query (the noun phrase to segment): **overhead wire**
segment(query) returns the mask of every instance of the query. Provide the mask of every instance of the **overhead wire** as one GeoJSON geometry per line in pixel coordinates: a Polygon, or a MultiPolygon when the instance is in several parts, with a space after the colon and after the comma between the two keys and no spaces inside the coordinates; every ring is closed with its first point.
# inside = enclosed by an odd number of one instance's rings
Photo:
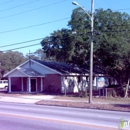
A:
{"type": "Polygon", "coordinates": [[[54,5],[61,3],[67,0],[61,0],[63,1],[59,1],[51,4],[46,5],[36,8],[29,10],[21,12],[14,14],[2,17],[0,17],[0,19],[3,19],[14,16],[26,13],[33,11],[38,10],[42,8],[48,7],[54,5]]]}
{"type": "MultiPolygon", "coordinates": [[[[123,8],[121,9],[116,9],[112,10],[114,9],[111,10],[116,11],[126,10],[130,10],[130,8],[123,8]]],[[[106,5],[110,8],[111,7],[109,3],[105,0],[103,0],[106,5]]],[[[97,1],[94,2],[97,3],[97,1]]]]}
{"type": "MultiPolygon", "coordinates": [[[[60,19],[48,22],[35,25],[25,27],[16,29],[8,30],[9,31],[0,32],[1,33],[5,33],[9,32],[16,31],[23,29],[25,29],[29,28],[43,25],[55,22],[67,19],[69,18],[62,18],[64,19],[60,19]]],[[[35,39],[23,42],[11,44],[10,45],[0,46],[0,48],[7,47],[9,46],[21,44],[34,41],[39,40],[44,38],[37,38],[39,39],[35,39]]],[[[14,50],[28,47],[33,46],[39,45],[40,43],[36,44],[20,47],[18,48],[9,49],[11,50],[14,50]]],[[[57,4],[61,2],[63,2],[63,0],[62,1],[58,2],[45,6],[43,7],[46,7],[52,5],[57,4]]],[[[8,50],[3,50],[6,51],[10,51],[8,50]]],[[[64,0],[65,1],[67,0],[64,0]]]]}
{"type": "Polygon", "coordinates": [[[12,31],[17,31],[29,28],[31,28],[44,25],[56,22],[65,20],[70,18],[71,17],[67,17],[65,18],[59,19],[47,22],[34,25],[23,27],[15,29],[4,31],[0,32],[0,34],[5,33],[14,32],[12,31]]]}
{"type": "Polygon", "coordinates": [[[6,2],[0,3],[0,6],[11,2],[15,0],[11,0],[6,2]]]}
{"type": "MultiPolygon", "coordinates": [[[[15,50],[26,48],[28,47],[40,45],[40,43],[35,44],[26,46],[18,47],[19,48],[14,48],[6,50],[1,51],[4,52],[15,50]]],[[[9,46],[21,44],[25,43],[39,40],[44,39],[42,38],[38,38],[40,39],[35,39],[31,40],[18,43],[10,44],[11,45],[0,46],[0,48],[4,47],[8,47],[9,46]]],[[[114,32],[112,33],[119,32],[124,32],[127,30],[121,30],[119,31],[101,31],[101,33],[107,32],[105,33],[114,32]]],[[[128,30],[126,31],[130,32],[130,30],[128,30]]],[[[65,39],[67,38],[63,38],[61,39],[65,39]]],[[[71,37],[73,36],[68,36],[71,37]]],[[[90,33],[89,31],[88,33],[90,33]]]]}
{"type": "Polygon", "coordinates": [[[33,46],[40,45],[40,43],[35,44],[31,45],[21,47],[10,49],[1,51],[4,52],[15,50],[21,49],[33,46]]]}
{"type": "MultiPolygon", "coordinates": [[[[25,29],[34,27],[39,26],[40,26],[51,23],[60,21],[71,18],[69,17],[61,19],[60,19],[48,22],[38,24],[24,27],[19,28],[15,29],[13,29],[5,31],[0,32],[2,35],[2,33],[6,33],[10,32],[17,31],[25,29]]],[[[46,6],[48,6],[53,5],[57,3],[58,4],[60,2],[66,1],[67,0],[63,0],[49,5],[46,6]]],[[[114,25],[117,26],[125,26],[123,25],[114,25]]],[[[38,0],[36,0],[36,1],[37,1],[38,0]]],[[[33,2],[34,2],[34,1],[33,0],[33,2]]]]}
{"type": "Polygon", "coordinates": [[[117,32],[121,33],[119,32],[130,32],[130,30],[123,30],[115,31],[117,30],[112,30],[110,31],[100,31],[102,32],[106,32],[110,33],[108,32],[112,33],[113,31],[113,33],[117,32]]]}
{"type": "Polygon", "coordinates": [[[43,39],[44,38],[37,38],[39,39],[35,39],[26,41],[15,43],[2,46],[0,46],[0,48],[2,48],[12,46],[22,44],[30,42],[32,42],[43,39]]]}
{"type": "Polygon", "coordinates": [[[0,10],[0,13],[4,11],[6,11],[16,8],[30,4],[35,3],[33,2],[38,2],[40,0],[35,0],[30,2],[29,2],[19,5],[12,7],[6,9],[0,10]]]}
{"type": "Polygon", "coordinates": [[[126,8],[122,9],[116,9],[115,11],[127,10],[130,10],[130,8],[126,8]]]}
{"type": "MultiPolygon", "coordinates": [[[[9,32],[13,32],[13,31],[19,31],[19,30],[23,30],[29,28],[37,27],[37,26],[43,26],[43,25],[50,24],[50,23],[58,22],[63,20],[69,19],[70,17],[67,17],[62,19],[58,19],[53,21],[45,22],[45,23],[40,23],[41,24],[31,25],[31,26],[26,26],[27,27],[17,28],[17,29],[7,30],[7,31],[2,31],[2,32],[0,32],[1,35],[2,33],[9,33],[9,32]]],[[[115,24],[115,25],[110,25],[110,26],[103,26],[103,27],[109,27],[110,28],[111,27],[111,28],[115,26],[126,26],[129,25],[130,23],[127,23],[127,25],[123,25],[123,24],[115,24]]],[[[109,31],[109,32],[114,32],[114,31],[109,31]]],[[[117,31],[117,32],[120,32],[120,31],[117,31]]],[[[122,30],[125,31],[125,30],[122,30]]],[[[127,30],[126,31],[127,31],[127,30]]],[[[108,32],[108,31],[107,31],[108,32]]],[[[116,31],[115,31],[116,32],[116,31]]]]}
{"type": "MultiPolygon", "coordinates": [[[[10,30],[1,32],[0,33],[4,33],[16,31],[20,30],[34,27],[43,25],[55,22],[63,20],[70,18],[71,17],[69,17],[61,19],[48,22],[34,25],[20,28],[10,30]]],[[[45,7],[46,7],[60,3],[65,1],[67,0],[64,0],[51,4],[37,8],[23,12],[20,13],[23,13],[28,12],[39,9],[45,7]]],[[[27,41],[18,43],[10,44],[11,45],[0,46],[0,48],[3,47],[5,47],[15,45],[21,44],[29,42],[38,40],[38,39],[34,39],[34,40],[27,41]]],[[[10,50],[13,50],[24,48],[28,47],[33,46],[39,45],[40,43],[36,44],[35,44],[22,47],[11,49],[10,50]]],[[[122,32],[126,31],[126,30],[122,30],[118,31],[102,31],[105,32],[122,32]]],[[[125,25],[112,25],[115,26],[127,26],[125,25]]],[[[42,39],[44,38],[40,38],[39,40],[42,39]]],[[[8,50],[6,50],[4,51],[10,51],[8,50]]],[[[17,15],[19,14],[14,14],[17,15]]],[[[127,30],[128,31],[130,31],[130,30],[127,30]]],[[[13,1],[15,0],[11,0],[13,1]]]]}
{"type": "MultiPolygon", "coordinates": [[[[43,23],[30,26],[28,26],[20,28],[9,30],[1,32],[0,33],[6,33],[20,30],[34,27],[39,26],[40,26],[51,23],[60,21],[71,18],[69,17],[61,19],[60,19],[48,22],[43,23]]],[[[9,46],[21,44],[34,41],[39,40],[44,38],[37,38],[39,39],[35,39],[23,42],[11,44],[10,45],[0,46],[0,48],[7,47],[9,46]]],[[[62,1],[58,2],[48,5],[46,6],[48,6],[60,3],[61,2],[63,2],[63,0],[62,1]]],[[[28,47],[30,46],[24,46],[26,47],[15,48],[18,49],[28,47]]],[[[13,50],[15,49],[10,49],[13,50]]],[[[36,43],[35,45],[37,45],[36,43]]],[[[67,0],[64,0],[65,1],[67,0]]],[[[44,5],[44,7],[45,7],[45,6],[44,5]]],[[[31,44],[31,46],[32,46],[32,45],[31,44]]]]}
{"type": "MultiPolygon", "coordinates": [[[[67,19],[68,19],[68,17],[66,18],[60,19],[48,22],[34,25],[20,28],[16,29],[8,30],[9,31],[0,32],[1,33],[5,33],[9,32],[16,31],[20,30],[34,27],[43,25],[55,22],[61,21],[67,19]]],[[[51,6],[57,4],[61,3],[62,2],[67,1],[65,0],[61,0],[63,1],[59,1],[48,5],[37,8],[23,12],[22,12],[18,14],[24,13],[35,10],[45,7],[51,6]]],[[[34,41],[39,40],[44,38],[37,38],[39,39],[35,39],[31,40],[18,43],[10,44],[11,45],[0,46],[0,48],[7,47],[9,46],[21,44],[34,41]]],[[[36,44],[20,47],[7,50],[5,50],[2,52],[6,51],[19,49],[28,47],[33,46],[40,45],[40,43],[36,44]]],[[[15,7],[9,8],[6,10],[12,9],[17,7],[15,6],[15,7]]],[[[22,5],[18,5],[20,6],[24,6],[25,4],[22,5]]],[[[5,17],[11,17],[12,15],[8,16],[5,17]]],[[[17,14],[16,14],[14,15],[19,15],[17,14]]],[[[27,3],[26,4],[30,4],[28,3],[27,3]]],[[[35,2],[34,0],[33,2],[35,2]]],[[[1,17],[0,19],[2,19],[1,17]]]]}
{"type": "MultiPolygon", "coordinates": [[[[43,39],[45,38],[37,38],[39,39],[35,39],[27,41],[17,43],[5,45],[6,46],[0,46],[0,48],[4,47],[8,47],[9,46],[21,44],[25,43],[39,40],[43,39]]],[[[29,47],[34,46],[40,45],[40,43],[35,44],[26,46],[18,47],[19,48],[14,48],[6,50],[1,51],[3,52],[10,51],[20,49],[29,47]]],[[[62,38],[62,40],[70,37],[74,37],[72,36],[68,36],[64,38],[62,38]]]]}
{"type": "Polygon", "coordinates": [[[102,0],[105,2],[103,3],[107,3],[106,4],[110,9],[111,6],[105,1],[107,0],[102,0]]]}
{"type": "MultiPolygon", "coordinates": [[[[119,26],[127,26],[129,24],[130,24],[130,23],[126,23],[128,24],[126,25],[120,24],[120,25],[118,24],[112,25],[108,27],[119,26]]],[[[119,31],[104,31],[107,32],[124,32],[126,30],[121,30],[119,31]]],[[[106,0],[102,0],[104,1],[104,4],[105,2],[107,6],[110,7],[111,7],[106,0]]],[[[130,9],[130,8],[125,8],[127,9],[116,9],[119,10],[125,10],[130,9]]],[[[106,27],[108,26],[103,26],[106,27]]]]}

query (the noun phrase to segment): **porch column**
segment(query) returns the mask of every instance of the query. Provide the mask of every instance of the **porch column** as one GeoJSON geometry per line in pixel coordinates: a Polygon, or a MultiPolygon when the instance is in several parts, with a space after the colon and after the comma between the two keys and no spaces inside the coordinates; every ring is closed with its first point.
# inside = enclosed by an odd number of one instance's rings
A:
{"type": "Polygon", "coordinates": [[[38,90],[37,79],[36,80],[36,93],[38,90]]]}
{"type": "Polygon", "coordinates": [[[31,86],[30,77],[28,77],[28,91],[30,94],[31,90],[31,86]]]}
{"type": "Polygon", "coordinates": [[[100,88],[98,86],[98,75],[96,78],[96,89],[100,88]]]}
{"type": "Polygon", "coordinates": [[[97,85],[97,78],[95,76],[93,82],[93,86],[94,88],[92,89],[95,89],[97,85]]]}
{"type": "Polygon", "coordinates": [[[41,76],[41,93],[43,90],[43,81],[42,80],[43,78],[41,76]]]}
{"type": "Polygon", "coordinates": [[[8,77],[8,92],[11,92],[11,77],[8,77]]]}
{"type": "Polygon", "coordinates": [[[23,93],[23,77],[21,77],[21,90],[23,93]]]}

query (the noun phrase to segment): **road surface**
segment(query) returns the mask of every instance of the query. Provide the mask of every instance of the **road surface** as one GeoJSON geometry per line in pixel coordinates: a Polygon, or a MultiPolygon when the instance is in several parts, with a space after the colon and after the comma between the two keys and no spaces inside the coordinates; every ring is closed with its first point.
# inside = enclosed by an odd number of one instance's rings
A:
{"type": "Polygon", "coordinates": [[[130,120],[130,113],[126,112],[107,111],[101,110],[84,109],[74,108],[59,107],[51,106],[46,106],[31,104],[24,104],[14,103],[0,102],[0,130],[114,130],[118,129],[118,121],[122,118],[127,119],[125,120],[130,120]]]}

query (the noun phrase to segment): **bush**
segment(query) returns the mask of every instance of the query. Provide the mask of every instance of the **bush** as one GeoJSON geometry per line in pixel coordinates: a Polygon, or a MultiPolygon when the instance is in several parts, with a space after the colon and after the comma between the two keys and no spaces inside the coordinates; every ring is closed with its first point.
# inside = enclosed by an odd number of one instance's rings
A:
{"type": "Polygon", "coordinates": [[[117,97],[117,93],[115,89],[113,89],[112,93],[112,97],[117,97]]]}
{"type": "Polygon", "coordinates": [[[79,97],[87,97],[88,96],[87,91],[80,91],[79,93],[79,97]]]}
{"type": "Polygon", "coordinates": [[[111,97],[124,97],[125,93],[125,89],[120,87],[116,88],[108,88],[107,92],[108,90],[108,96],[111,97]]]}
{"type": "Polygon", "coordinates": [[[128,92],[128,96],[130,99],[130,89],[128,92]]]}

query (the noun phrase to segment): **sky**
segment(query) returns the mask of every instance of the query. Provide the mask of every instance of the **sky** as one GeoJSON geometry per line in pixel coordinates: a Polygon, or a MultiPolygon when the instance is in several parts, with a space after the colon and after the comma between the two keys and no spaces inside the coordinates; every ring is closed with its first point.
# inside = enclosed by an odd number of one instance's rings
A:
{"type": "MultiPolygon", "coordinates": [[[[39,49],[43,49],[40,43],[46,36],[48,36],[55,31],[59,30],[63,28],[68,28],[67,24],[71,17],[72,12],[76,7],[77,6],[71,4],[73,0],[1,0],[0,3],[0,51],[5,51],[3,52],[10,50],[14,51],[18,51],[24,54],[25,55],[29,53],[29,52],[32,53],[39,49]]],[[[94,0],[94,8],[97,9],[101,8],[106,9],[110,8],[114,11],[126,12],[126,13],[130,14],[130,0],[94,0]]],[[[76,0],[76,2],[80,5],[84,7],[84,9],[90,11],[91,9],[91,0],[76,0]]]]}

